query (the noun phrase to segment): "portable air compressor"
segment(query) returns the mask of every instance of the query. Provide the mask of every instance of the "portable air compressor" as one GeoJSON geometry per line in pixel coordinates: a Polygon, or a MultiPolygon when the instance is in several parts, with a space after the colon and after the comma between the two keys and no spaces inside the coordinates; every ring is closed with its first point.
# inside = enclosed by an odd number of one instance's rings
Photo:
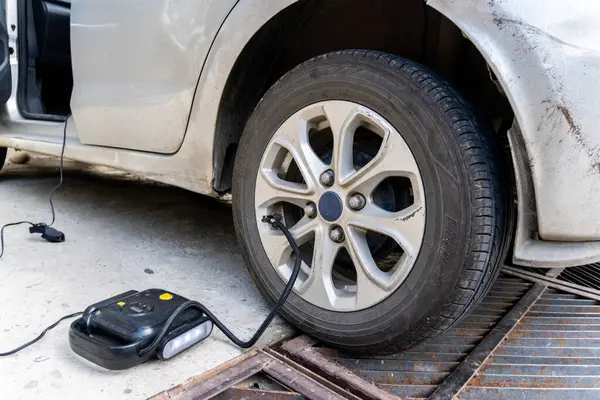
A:
{"type": "MultiPolygon", "coordinates": [[[[74,317],[81,316],[71,324],[69,332],[69,343],[75,353],[98,365],[111,370],[121,370],[130,368],[155,357],[166,361],[207,338],[215,326],[236,346],[247,349],[255,345],[282,308],[291,293],[302,266],[301,250],[291,233],[282,222],[283,217],[279,214],[262,216],[262,222],[281,231],[289,243],[296,257],[292,273],[279,299],[253,335],[247,340],[240,339],[204,305],[197,301],[190,300],[162,289],[151,289],[140,292],[132,290],[91,305],[83,311],[66,315],[45,329],[35,338],[7,352],[0,352],[0,357],[11,356],[40,341],[48,331],[56,327],[60,322],[74,317]]],[[[32,224],[37,232],[40,227],[49,227],[44,224],[32,224]]],[[[60,231],[55,231],[56,235],[51,234],[50,239],[56,238],[60,231]]]]}
{"type": "Polygon", "coordinates": [[[159,289],[150,289],[140,292],[132,290],[90,306],[84,311],[83,315],[71,324],[69,335],[70,346],[75,353],[98,365],[111,370],[121,370],[135,366],[155,357],[164,360],[169,359],[207,338],[212,332],[213,322],[201,311],[196,308],[189,308],[178,314],[176,318],[172,318],[180,307],[190,300],[171,292],[159,289]]]}

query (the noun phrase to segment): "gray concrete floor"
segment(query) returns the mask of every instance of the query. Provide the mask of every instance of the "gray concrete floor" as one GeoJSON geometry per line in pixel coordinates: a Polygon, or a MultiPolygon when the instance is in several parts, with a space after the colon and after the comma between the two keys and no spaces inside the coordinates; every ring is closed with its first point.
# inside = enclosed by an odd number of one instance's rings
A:
{"type": "MultiPolygon", "coordinates": [[[[150,182],[129,174],[102,168],[67,162],[64,187],[56,194],[57,228],[65,231],[67,242],[53,245],[29,233],[26,226],[6,229],[6,253],[0,261],[0,351],[6,351],[34,337],[45,327],[63,315],[85,309],[87,305],[130,289],[164,288],[190,298],[202,301],[217,313],[239,335],[248,337],[270,310],[251,281],[235,238],[230,207],[214,200],[179,189],[150,182]]],[[[67,335],[70,322],[65,322],[49,333],[42,341],[14,356],[0,359],[0,394],[8,399],[57,398],[64,399],[107,398],[142,399],[208,370],[240,354],[240,350],[232,345],[216,330],[208,340],[169,362],[154,361],[127,371],[116,372],[104,370],[76,356],[69,348],[67,335]]],[[[49,221],[48,193],[58,181],[58,159],[34,157],[27,165],[8,164],[0,174],[0,225],[16,220],[49,221]]],[[[264,336],[263,344],[289,334],[292,330],[282,321],[277,319],[264,336]]]]}

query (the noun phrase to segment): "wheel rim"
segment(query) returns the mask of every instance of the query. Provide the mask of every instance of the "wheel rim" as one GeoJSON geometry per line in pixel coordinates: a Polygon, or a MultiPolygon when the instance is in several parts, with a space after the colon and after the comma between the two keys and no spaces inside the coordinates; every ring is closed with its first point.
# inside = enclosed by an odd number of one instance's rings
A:
{"type": "Polygon", "coordinates": [[[342,101],[326,101],[309,106],[299,111],[286,120],[275,133],[266,148],[258,170],[255,191],[256,222],[263,247],[270,262],[284,282],[288,281],[294,265],[293,252],[283,234],[259,222],[263,215],[279,212],[303,251],[302,269],[293,290],[305,300],[324,309],[347,312],[362,310],[385,300],[404,282],[414,265],[422,244],[425,227],[425,199],[422,179],[415,158],[401,134],[376,112],[358,104],[342,101]],[[325,144],[318,147],[319,140],[325,144]]]}

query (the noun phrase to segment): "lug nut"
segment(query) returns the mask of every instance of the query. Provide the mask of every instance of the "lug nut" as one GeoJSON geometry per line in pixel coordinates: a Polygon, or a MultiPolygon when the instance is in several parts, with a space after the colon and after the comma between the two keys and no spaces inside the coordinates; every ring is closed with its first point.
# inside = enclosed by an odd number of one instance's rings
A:
{"type": "Polygon", "coordinates": [[[348,203],[348,204],[352,210],[358,211],[364,208],[366,204],[366,198],[361,194],[354,194],[349,198],[348,203]]]}
{"type": "Polygon", "coordinates": [[[338,226],[339,227],[334,227],[330,232],[330,237],[334,242],[339,243],[344,242],[345,238],[344,232],[342,228],[338,226]]]}
{"type": "Polygon", "coordinates": [[[314,203],[310,203],[304,207],[304,209],[305,215],[306,215],[310,218],[315,218],[317,215],[317,208],[315,204],[314,203]]]}
{"type": "Polygon", "coordinates": [[[334,172],[331,170],[327,170],[321,175],[320,180],[323,185],[327,186],[331,186],[334,184],[335,176],[334,172]]]}

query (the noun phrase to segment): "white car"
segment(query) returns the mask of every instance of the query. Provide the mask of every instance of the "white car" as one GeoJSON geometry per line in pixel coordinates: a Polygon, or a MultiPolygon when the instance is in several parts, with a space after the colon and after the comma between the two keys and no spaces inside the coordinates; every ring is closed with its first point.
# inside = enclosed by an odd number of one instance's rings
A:
{"type": "Polygon", "coordinates": [[[303,250],[303,269],[282,315],[299,328],[332,345],[359,353],[392,352],[409,347],[452,327],[483,298],[504,262],[534,267],[567,267],[600,261],[600,106],[600,4],[595,0],[327,0],[6,0],[2,16],[0,82],[0,148],[13,148],[59,156],[66,130],[65,158],[118,168],[214,197],[232,198],[236,229],[247,264],[259,288],[271,302],[279,297],[295,262],[284,235],[259,222],[263,215],[280,213],[303,250]]]}

